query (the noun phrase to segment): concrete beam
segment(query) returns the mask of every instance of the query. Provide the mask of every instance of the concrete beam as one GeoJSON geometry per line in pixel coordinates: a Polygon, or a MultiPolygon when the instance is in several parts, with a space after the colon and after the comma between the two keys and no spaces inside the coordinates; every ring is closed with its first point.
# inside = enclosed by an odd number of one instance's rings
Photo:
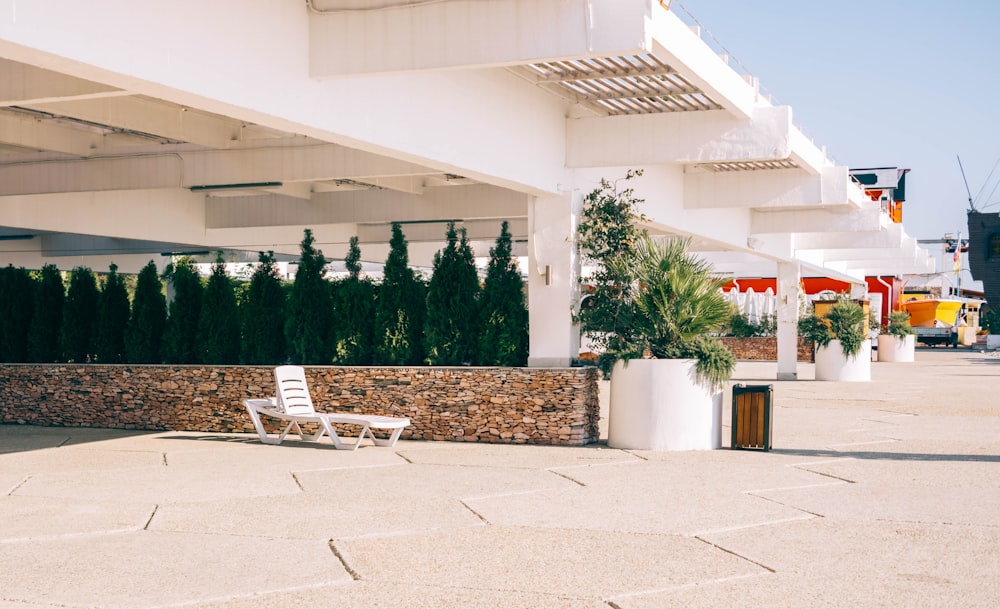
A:
{"type": "Polygon", "coordinates": [[[273,195],[254,197],[229,197],[208,200],[206,210],[206,223],[209,228],[327,224],[338,223],[384,223],[396,221],[422,222],[446,219],[460,219],[469,220],[487,218],[509,219],[526,216],[529,197],[516,192],[484,185],[433,188],[421,196],[392,191],[362,190],[339,193],[316,193],[309,202],[273,195]]]}
{"type": "Polygon", "coordinates": [[[99,97],[128,94],[117,88],[77,78],[70,77],[60,73],[0,58],[0,106],[24,106],[70,99],[91,99],[99,97]]]}
{"type": "Polygon", "coordinates": [[[652,47],[656,56],[679,72],[692,83],[738,118],[745,119],[751,118],[758,101],[756,86],[748,82],[736,72],[692,31],[686,24],[670,11],[654,10],[651,23],[652,47]]]}
{"type": "Polygon", "coordinates": [[[865,232],[883,230],[888,222],[878,206],[870,206],[864,210],[824,209],[764,211],[754,211],[752,217],[751,234],[784,233],[865,232]]]}
{"type": "Polygon", "coordinates": [[[319,79],[347,75],[452,68],[475,68],[512,65],[580,57],[636,54],[649,51],[646,25],[653,7],[649,0],[590,0],[586,2],[539,2],[535,0],[508,0],[501,2],[480,2],[469,0],[435,3],[421,3],[394,10],[339,9],[325,0],[311,0],[309,27],[310,76],[319,79]]]}
{"type": "Polygon", "coordinates": [[[696,112],[577,118],[567,120],[567,167],[584,167],[629,166],[647,164],[678,163],[690,164],[741,161],[784,160],[790,157],[791,112],[786,106],[753,109],[751,120],[740,120],[724,110],[696,112]]]}

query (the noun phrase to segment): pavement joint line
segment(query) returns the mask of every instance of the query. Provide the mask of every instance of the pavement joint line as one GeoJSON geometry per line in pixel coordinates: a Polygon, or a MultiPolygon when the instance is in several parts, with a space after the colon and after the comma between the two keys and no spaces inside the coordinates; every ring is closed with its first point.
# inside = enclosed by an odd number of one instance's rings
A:
{"type": "Polygon", "coordinates": [[[586,487],[588,485],[583,482],[572,477],[570,475],[559,472],[552,468],[547,468],[545,471],[549,472],[555,475],[570,481],[582,487],[586,487]]]}
{"type": "Polygon", "coordinates": [[[400,467],[411,464],[411,462],[405,463],[370,464],[338,466],[306,469],[295,469],[292,474],[324,472],[331,471],[354,470],[393,467],[400,467]]]}
{"type": "Polygon", "coordinates": [[[462,505],[479,519],[485,524],[490,526],[493,524],[482,514],[470,506],[466,501],[459,499],[459,503],[462,505]]]}
{"type": "Polygon", "coordinates": [[[806,468],[807,467],[799,467],[798,469],[814,474],[851,484],[855,484],[857,481],[827,473],[806,468]]]}
{"type": "Polygon", "coordinates": [[[763,527],[780,525],[810,520],[817,518],[823,518],[822,515],[816,514],[764,497],[758,497],[761,499],[774,502],[789,508],[802,512],[806,515],[778,519],[714,529],[710,529],[684,534],[685,537],[694,538],[712,544],[700,536],[707,535],[725,533],[753,529],[763,527]]]}
{"type": "Polygon", "coordinates": [[[763,572],[744,574],[707,580],[702,580],[661,588],[618,594],[603,600],[610,607],[614,609],[624,609],[622,606],[617,604],[617,600],[631,599],[648,595],[697,588],[704,586],[769,576],[775,572],[772,571],[768,572],[763,572]]]}
{"type": "Polygon", "coordinates": [[[735,551],[697,536],[692,537],[719,550],[734,556],[757,566],[771,573],[776,573],[776,570],[759,561],[754,560],[735,551]]]}
{"type": "Polygon", "coordinates": [[[836,482],[827,482],[814,484],[778,487],[759,489],[753,489],[744,491],[745,493],[756,496],[756,493],[776,492],[794,490],[801,490],[826,487],[829,486],[836,486],[844,483],[841,480],[836,482]]]}
{"type": "MultiPolygon", "coordinates": [[[[768,497],[763,495],[759,495],[748,493],[750,496],[776,504],[791,509],[807,514],[812,517],[819,518],[824,518],[827,517],[823,514],[804,509],[796,505],[780,501],[774,498],[768,497]]],[[[830,486],[839,484],[843,484],[840,482],[824,485],[816,485],[819,486],[830,486]]],[[[809,520],[813,518],[801,518],[801,520],[809,520]]]]}
{"type": "Polygon", "coordinates": [[[340,562],[345,570],[351,577],[355,581],[361,581],[362,579],[361,575],[351,566],[348,560],[348,556],[338,548],[334,539],[330,539],[328,542],[328,547],[334,555],[340,562]]]}
{"type": "Polygon", "coordinates": [[[23,478],[23,479],[12,487],[10,489],[7,493],[7,496],[13,496],[16,491],[27,483],[33,476],[29,475],[23,478]]]}
{"type": "Polygon", "coordinates": [[[462,501],[477,501],[519,496],[536,494],[536,493],[552,491],[559,491],[563,488],[555,487],[544,487],[542,488],[525,490],[483,495],[477,495],[465,497],[460,499],[462,501]]]}
{"type": "Polygon", "coordinates": [[[159,508],[159,504],[155,504],[146,522],[142,528],[143,531],[148,531],[151,523],[157,513],[159,508]]]}
{"type": "Polygon", "coordinates": [[[98,538],[106,536],[130,534],[141,533],[142,529],[135,527],[129,527],[127,528],[116,528],[93,531],[34,536],[12,538],[0,539],[0,545],[20,543],[34,543],[71,539],[98,538]]]}
{"type": "Polygon", "coordinates": [[[165,468],[169,466],[167,453],[165,452],[161,452],[162,458],[162,464],[165,468]]]}
{"type": "MultiPolygon", "coordinates": [[[[342,535],[337,537],[333,542],[340,541],[368,540],[377,539],[389,539],[403,537],[427,536],[456,531],[475,530],[481,529],[485,527],[492,527],[497,525],[487,524],[480,524],[456,526],[449,526],[415,529],[403,529],[386,532],[373,532],[356,535],[342,535]]],[[[273,538],[280,541],[285,538],[273,538]]],[[[212,533],[202,533],[208,535],[212,533]]]]}
{"type": "MultiPolygon", "coordinates": [[[[298,586],[281,588],[243,594],[237,594],[226,596],[202,598],[195,600],[167,604],[155,605],[144,608],[147,609],[178,609],[186,607],[201,607],[209,603],[213,604],[222,602],[246,599],[260,598],[264,595],[271,595],[286,594],[296,592],[312,590],[317,590],[325,587],[337,585],[344,585],[337,582],[319,582],[321,583],[306,584],[298,586]]],[[[67,605],[55,605],[62,607],[71,607],[67,605]]]]}
{"type": "Polygon", "coordinates": [[[298,476],[296,472],[290,472],[290,475],[297,486],[300,492],[305,492],[305,489],[298,476]]]}

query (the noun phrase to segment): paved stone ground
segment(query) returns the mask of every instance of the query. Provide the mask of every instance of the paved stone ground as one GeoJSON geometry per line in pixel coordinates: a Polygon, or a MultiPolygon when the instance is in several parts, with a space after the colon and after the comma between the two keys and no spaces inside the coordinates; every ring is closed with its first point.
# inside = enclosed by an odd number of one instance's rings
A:
{"type": "Polygon", "coordinates": [[[765,607],[816,609],[855,607],[1000,607],[1000,357],[973,350],[918,350],[916,363],[874,363],[872,383],[812,382],[812,365],[800,364],[800,381],[774,382],[775,364],[741,362],[733,382],[775,384],[774,451],[644,452],[607,449],[403,442],[393,449],[366,446],[353,453],[310,444],[260,445],[253,436],[228,434],[136,433],[89,429],[0,426],[0,609],[203,607],[210,609],[277,607],[520,607],[607,609],[765,607]]]}

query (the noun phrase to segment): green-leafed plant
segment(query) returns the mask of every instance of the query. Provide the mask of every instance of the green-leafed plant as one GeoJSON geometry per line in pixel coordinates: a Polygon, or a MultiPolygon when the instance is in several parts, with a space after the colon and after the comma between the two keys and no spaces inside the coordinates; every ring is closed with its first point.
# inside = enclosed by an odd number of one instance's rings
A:
{"type": "Polygon", "coordinates": [[[354,366],[361,365],[368,365],[372,363],[373,334],[375,319],[375,286],[369,279],[361,277],[361,255],[358,237],[354,236],[350,240],[349,249],[344,261],[349,276],[336,284],[333,294],[334,318],[332,329],[333,363],[340,365],[354,366]]]}
{"type": "Polygon", "coordinates": [[[132,307],[125,338],[126,359],[129,363],[146,364],[154,364],[161,363],[160,353],[166,321],[166,301],[163,292],[163,285],[153,261],[150,261],[140,272],[137,278],[136,287],[132,303],[132,307]]]}
{"type": "Polygon", "coordinates": [[[34,306],[36,283],[29,271],[22,267],[18,268],[9,265],[0,270],[0,361],[9,362],[28,362],[28,337],[34,306]]]}
{"type": "Polygon", "coordinates": [[[1000,334],[1000,308],[991,309],[981,316],[980,321],[980,326],[987,331],[988,334],[1000,334]]]}
{"type": "Polygon", "coordinates": [[[328,345],[332,315],[332,308],[329,282],[324,277],[327,261],[321,250],[317,250],[313,245],[315,241],[311,230],[305,228],[303,240],[300,245],[300,259],[288,305],[286,325],[286,337],[289,357],[295,364],[328,364],[331,360],[328,345]]]}
{"type": "Polygon", "coordinates": [[[501,225],[501,233],[490,253],[490,260],[481,297],[480,326],[476,360],[479,365],[523,366],[527,363],[528,349],[528,312],[525,301],[522,278],[516,259],[512,257],[512,240],[507,220],[501,225]]]}
{"type": "Polygon", "coordinates": [[[240,312],[241,328],[241,362],[248,364],[268,364],[275,365],[284,362],[286,357],[285,318],[286,297],[281,282],[273,251],[259,252],[259,263],[253,273],[248,287],[244,293],[240,312]]]}
{"type": "Polygon", "coordinates": [[[761,316],[758,322],[754,323],[745,315],[735,310],[734,311],[728,325],[728,335],[739,338],[764,337],[776,336],[777,324],[776,317],[774,314],[761,316]]]}
{"type": "Polygon", "coordinates": [[[198,328],[199,354],[201,363],[210,364],[234,364],[238,362],[240,351],[240,335],[239,312],[233,282],[226,272],[225,264],[220,251],[213,266],[211,275],[205,288],[198,328]]]}
{"type": "Polygon", "coordinates": [[[96,345],[96,351],[97,361],[103,363],[120,363],[125,361],[125,338],[129,317],[130,307],[127,289],[122,276],[117,273],[118,266],[112,263],[109,268],[110,272],[106,277],[99,297],[96,345]]]}
{"type": "Polygon", "coordinates": [[[427,292],[427,313],[424,327],[425,361],[430,365],[467,365],[472,363],[476,352],[478,316],[479,282],[473,253],[463,227],[460,240],[454,223],[450,222],[447,227],[445,248],[435,254],[432,275],[427,292]]]}
{"type": "Polygon", "coordinates": [[[203,285],[191,259],[185,256],[167,267],[165,275],[172,288],[173,298],[169,305],[168,314],[164,335],[162,356],[166,363],[187,364],[201,363],[198,331],[203,299],[203,285]]]}
{"type": "Polygon", "coordinates": [[[883,330],[883,333],[901,338],[916,334],[916,332],[909,323],[910,315],[904,311],[892,311],[889,315],[888,323],[883,330]]]}
{"type": "Polygon", "coordinates": [[[98,311],[99,291],[94,273],[88,267],[75,267],[70,275],[61,329],[61,343],[64,357],[66,361],[82,363],[96,359],[96,342],[98,311]]]}
{"type": "MultiPolygon", "coordinates": [[[[590,276],[581,278],[586,296],[574,318],[599,354],[612,354],[625,350],[632,340],[632,301],[633,277],[628,264],[614,264],[619,259],[629,260],[633,255],[641,234],[637,224],[646,219],[637,211],[642,200],[635,197],[631,187],[619,188],[619,181],[612,183],[602,179],[599,186],[585,197],[580,223],[577,230],[577,245],[584,261],[593,268],[590,276]]],[[[605,374],[609,374],[615,360],[614,355],[602,356],[599,362],[605,374]]],[[[622,181],[626,183],[643,174],[641,170],[629,170],[622,181]]]]}
{"type": "Polygon", "coordinates": [[[720,289],[725,282],[716,276],[710,264],[688,253],[689,239],[655,240],[644,234],[636,246],[634,256],[617,258],[612,265],[613,272],[623,276],[631,272],[633,280],[630,300],[625,304],[631,311],[632,331],[629,337],[620,341],[623,348],[610,350],[606,355],[616,359],[631,359],[641,357],[647,351],[656,359],[695,359],[698,379],[717,390],[729,379],[735,366],[735,358],[725,346],[711,336],[730,322],[731,308],[720,289]]]}
{"type": "Polygon", "coordinates": [[[798,326],[800,337],[816,343],[817,347],[827,347],[832,340],[838,340],[845,356],[854,357],[859,353],[864,342],[868,337],[868,323],[862,305],[843,295],[830,308],[825,316],[820,317],[813,314],[800,319],[798,326]]]}
{"type": "Polygon", "coordinates": [[[47,363],[59,361],[61,357],[60,339],[65,299],[65,290],[61,273],[55,265],[48,264],[41,269],[39,282],[35,292],[34,307],[28,337],[28,357],[30,361],[47,363]]]}
{"type": "Polygon", "coordinates": [[[374,362],[381,365],[419,365],[423,359],[422,346],[423,327],[426,310],[424,285],[408,266],[407,242],[398,223],[393,223],[390,250],[384,268],[384,277],[378,291],[374,336],[374,362]]]}

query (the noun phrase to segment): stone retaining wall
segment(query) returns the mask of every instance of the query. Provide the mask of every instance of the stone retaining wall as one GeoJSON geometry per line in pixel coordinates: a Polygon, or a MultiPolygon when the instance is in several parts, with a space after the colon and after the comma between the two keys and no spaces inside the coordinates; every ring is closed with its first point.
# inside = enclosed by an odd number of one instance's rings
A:
{"type": "MultiPolygon", "coordinates": [[[[718,339],[726,345],[738,360],[750,360],[777,361],[777,337],[753,337],[745,338],[723,337],[718,339]]],[[[797,361],[804,362],[813,362],[813,344],[800,339],[798,343],[797,361]]]]}
{"type": "MultiPolygon", "coordinates": [[[[593,368],[381,368],[307,367],[312,397],[317,409],[410,417],[412,424],[401,437],[413,439],[568,445],[580,445],[598,441],[598,371],[593,368]]],[[[242,404],[242,399],[274,396],[275,390],[271,367],[218,366],[143,366],[127,365],[19,364],[0,366],[0,423],[205,432],[253,432],[252,424],[242,404]]]]}

